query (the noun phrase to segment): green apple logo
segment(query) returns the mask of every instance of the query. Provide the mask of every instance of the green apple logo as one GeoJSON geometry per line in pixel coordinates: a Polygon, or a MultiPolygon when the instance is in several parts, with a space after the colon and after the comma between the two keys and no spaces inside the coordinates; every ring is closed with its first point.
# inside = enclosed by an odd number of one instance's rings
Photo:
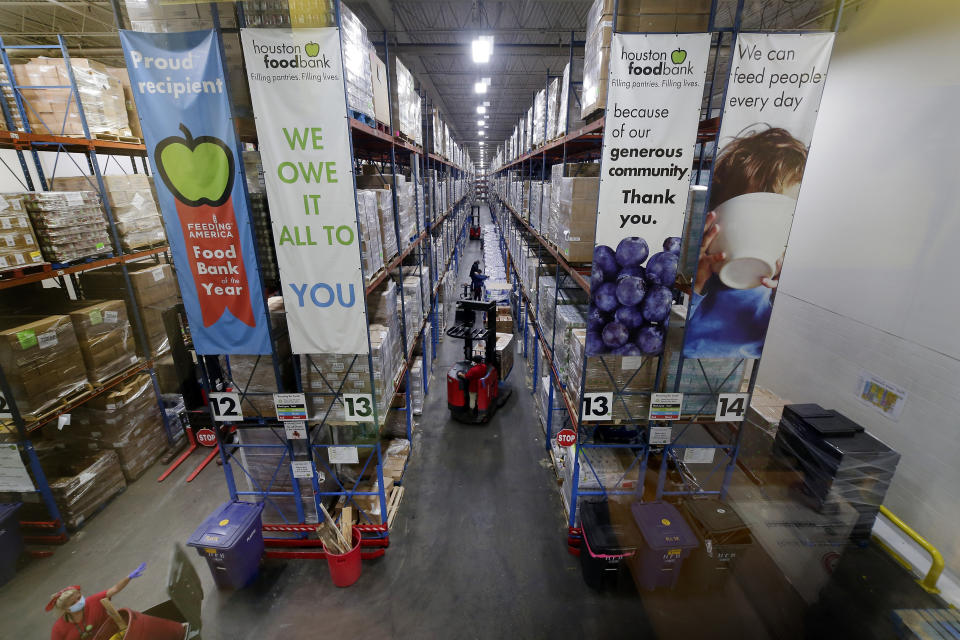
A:
{"type": "Polygon", "coordinates": [[[671,59],[674,64],[681,64],[685,61],[687,56],[687,51],[680,49],[678,49],[673,51],[671,55],[671,59]]]}
{"type": "Polygon", "coordinates": [[[206,205],[216,207],[220,206],[230,199],[234,177],[234,161],[232,152],[222,140],[211,136],[193,137],[185,125],[181,124],[179,128],[183,133],[183,137],[171,136],[160,141],[155,148],[154,159],[164,184],[178,200],[190,206],[206,205]]]}
{"type": "Polygon", "coordinates": [[[319,44],[314,42],[310,42],[305,45],[304,49],[306,54],[310,57],[316,57],[319,53],[320,49],[319,44]]]}

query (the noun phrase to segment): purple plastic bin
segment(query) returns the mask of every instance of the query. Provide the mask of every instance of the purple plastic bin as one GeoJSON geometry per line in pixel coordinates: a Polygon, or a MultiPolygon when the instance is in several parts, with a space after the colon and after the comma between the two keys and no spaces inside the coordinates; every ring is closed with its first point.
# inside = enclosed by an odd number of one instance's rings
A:
{"type": "Polygon", "coordinates": [[[187,545],[196,548],[200,556],[206,559],[216,584],[219,588],[238,589],[247,585],[256,577],[264,550],[261,519],[263,504],[235,501],[226,503],[209,516],[187,541],[187,545]]]}
{"type": "Polygon", "coordinates": [[[672,588],[676,585],[684,559],[699,545],[696,535],[677,509],[672,504],[661,502],[657,503],[634,503],[631,507],[632,514],[641,534],[643,543],[631,560],[630,566],[640,588],[650,590],[661,588],[672,588]]]}

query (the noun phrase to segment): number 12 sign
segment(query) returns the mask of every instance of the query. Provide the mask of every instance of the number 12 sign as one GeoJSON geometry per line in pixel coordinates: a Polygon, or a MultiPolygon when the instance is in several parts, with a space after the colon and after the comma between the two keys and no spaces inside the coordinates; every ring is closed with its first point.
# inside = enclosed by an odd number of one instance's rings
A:
{"type": "Polygon", "coordinates": [[[239,421],[243,420],[242,410],[239,395],[232,392],[213,392],[209,394],[209,401],[214,413],[215,419],[220,422],[239,421]]]}

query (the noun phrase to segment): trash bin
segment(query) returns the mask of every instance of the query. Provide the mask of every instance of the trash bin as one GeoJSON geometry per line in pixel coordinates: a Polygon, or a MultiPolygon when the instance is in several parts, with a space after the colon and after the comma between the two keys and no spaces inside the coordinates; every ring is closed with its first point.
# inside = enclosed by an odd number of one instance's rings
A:
{"type": "Polygon", "coordinates": [[[691,553],[690,557],[683,563],[684,585],[696,585],[704,590],[721,589],[731,574],[738,559],[743,556],[752,544],[752,537],[748,528],[734,510],[727,504],[718,500],[689,500],[683,503],[684,515],[702,543],[701,547],[691,553]]]}
{"type": "Polygon", "coordinates": [[[340,554],[333,552],[323,545],[332,580],[337,587],[349,587],[358,580],[362,570],[362,558],[361,543],[362,535],[359,529],[352,528],[352,549],[346,553],[340,554]]]}
{"type": "Polygon", "coordinates": [[[258,572],[260,560],[264,552],[264,544],[261,527],[262,503],[233,501],[225,503],[206,519],[187,541],[187,545],[196,548],[200,556],[206,559],[216,584],[220,588],[235,589],[243,587],[252,581],[258,572]]]}
{"type": "Polygon", "coordinates": [[[4,584],[13,578],[16,572],[16,568],[19,557],[23,549],[23,543],[20,531],[19,521],[16,515],[22,503],[13,503],[11,504],[0,504],[0,585],[4,584]]]}
{"type": "Polygon", "coordinates": [[[672,588],[676,585],[684,559],[699,545],[695,534],[675,506],[664,502],[655,503],[634,503],[631,507],[631,511],[642,536],[642,543],[629,563],[638,586],[643,589],[672,588]]]}
{"type": "Polygon", "coordinates": [[[635,529],[611,522],[609,502],[605,500],[583,500],[580,505],[580,516],[584,543],[580,550],[580,559],[584,581],[589,586],[595,589],[602,589],[608,585],[615,585],[622,568],[624,559],[635,554],[639,537],[635,529]]]}

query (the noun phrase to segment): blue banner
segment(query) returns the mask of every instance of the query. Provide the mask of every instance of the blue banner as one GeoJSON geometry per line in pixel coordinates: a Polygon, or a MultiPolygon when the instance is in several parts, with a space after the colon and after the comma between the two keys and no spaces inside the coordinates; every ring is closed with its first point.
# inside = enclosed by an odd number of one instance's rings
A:
{"type": "Polygon", "coordinates": [[[198,354],[265,354],[271,352],[265,306],[259,278],[245,185],[216,32],[212,30],[177,33],[119,32],[162,212],[195,348],[198,354]]]}

